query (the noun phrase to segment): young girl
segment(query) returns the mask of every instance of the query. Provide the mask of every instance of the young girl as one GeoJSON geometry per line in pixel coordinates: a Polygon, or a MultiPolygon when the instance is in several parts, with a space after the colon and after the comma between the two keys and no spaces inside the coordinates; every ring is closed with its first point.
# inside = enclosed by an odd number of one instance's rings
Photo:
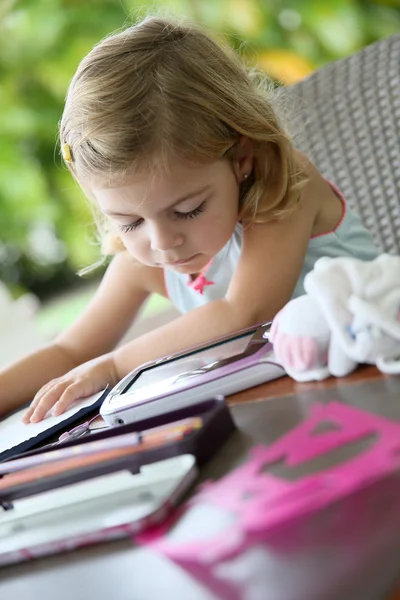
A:
{"type": "Polygon", "coordinates": [[[63,412],[73,401],[113,385],[133,369],[143,363],[269,319],[292,297],[303,293],[303,278],[320,256],[351,256],[371,261],[377,255],[369,235],[348,208],[340,194],[293,145],[280,124],[258,75],[248,71],[234,53],[194,26],[152,16],[129,29],[103,40],[83,59],[71,83],[60,128],[60,141],[65,163],[100,213],[105,252],[115,255],[91,304],[77,322],[47,347],[14,364],[0,374],[0,400],[3,413],[35,397],[24,417],[26,422],[39,422],[51,408],[54,415],[63,412]],[[114,349],[147,297],[154,292],[167,296],[183,314],[172,322],[121,347],[114,349]]]}

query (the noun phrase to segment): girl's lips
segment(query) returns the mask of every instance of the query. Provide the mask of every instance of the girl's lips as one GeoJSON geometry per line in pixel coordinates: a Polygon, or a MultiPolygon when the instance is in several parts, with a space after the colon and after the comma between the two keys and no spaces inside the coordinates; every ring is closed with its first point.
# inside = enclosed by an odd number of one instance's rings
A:
{"type": "Polygon", "coordinates": [[[196,254],[188,258],[166,263],[167,266],[173,266],[185,264],[190,262],[198,256],[198,254],[196,254]]]}

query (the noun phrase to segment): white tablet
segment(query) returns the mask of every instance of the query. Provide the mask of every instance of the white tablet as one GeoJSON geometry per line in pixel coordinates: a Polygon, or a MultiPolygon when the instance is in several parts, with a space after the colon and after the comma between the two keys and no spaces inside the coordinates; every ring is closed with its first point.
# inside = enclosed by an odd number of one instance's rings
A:
{"type": "Polygon", "coordinates": [[[285,375],[284,369],[276,362],[269,338],[270,322],[262,325],[249,328],[191,349],[187,351],[145,364],[131,372],[113,388],[101,406],[100,412],[105,421],[112,425],[121,425],[167,413],[209,399],[218,394],[229,395],[285,375]]]}

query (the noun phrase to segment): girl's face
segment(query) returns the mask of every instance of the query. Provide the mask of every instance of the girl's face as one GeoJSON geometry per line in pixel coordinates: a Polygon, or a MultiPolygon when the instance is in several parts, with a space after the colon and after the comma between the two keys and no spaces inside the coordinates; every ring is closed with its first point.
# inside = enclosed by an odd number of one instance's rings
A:
{"type": "Polygon", "coordinates": [[[192,274],[197,273],[222,249],[232,236],[238,217],[239,195],[239,186],[247,167],[235,167],[227,160],[219,160],[210,164],[198,166],[176,165],[168,175],[160,173],[154,176],[143,174],[133,176],[121,187],[92,190],[102,211],[116,228],[127,249],[134,258],[146,265],[172,269],[180,273],[192,274]]]}

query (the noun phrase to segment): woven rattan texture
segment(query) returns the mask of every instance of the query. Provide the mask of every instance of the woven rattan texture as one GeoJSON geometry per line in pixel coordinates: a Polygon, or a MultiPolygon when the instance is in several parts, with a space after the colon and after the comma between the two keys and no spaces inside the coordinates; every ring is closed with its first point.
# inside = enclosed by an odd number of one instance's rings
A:
{"type": "Polygon", "coordinates": [[[342,192],[350,205],[360,216],[364,224],[371,232],[380,250],[394,254],[400,254],[400,34],[378,42],[347,58],[330,64],[299,83],[281,91],[295,122],[294,137],[297,147],[310,157],[323,175],[335,184],[342,192]]]}

